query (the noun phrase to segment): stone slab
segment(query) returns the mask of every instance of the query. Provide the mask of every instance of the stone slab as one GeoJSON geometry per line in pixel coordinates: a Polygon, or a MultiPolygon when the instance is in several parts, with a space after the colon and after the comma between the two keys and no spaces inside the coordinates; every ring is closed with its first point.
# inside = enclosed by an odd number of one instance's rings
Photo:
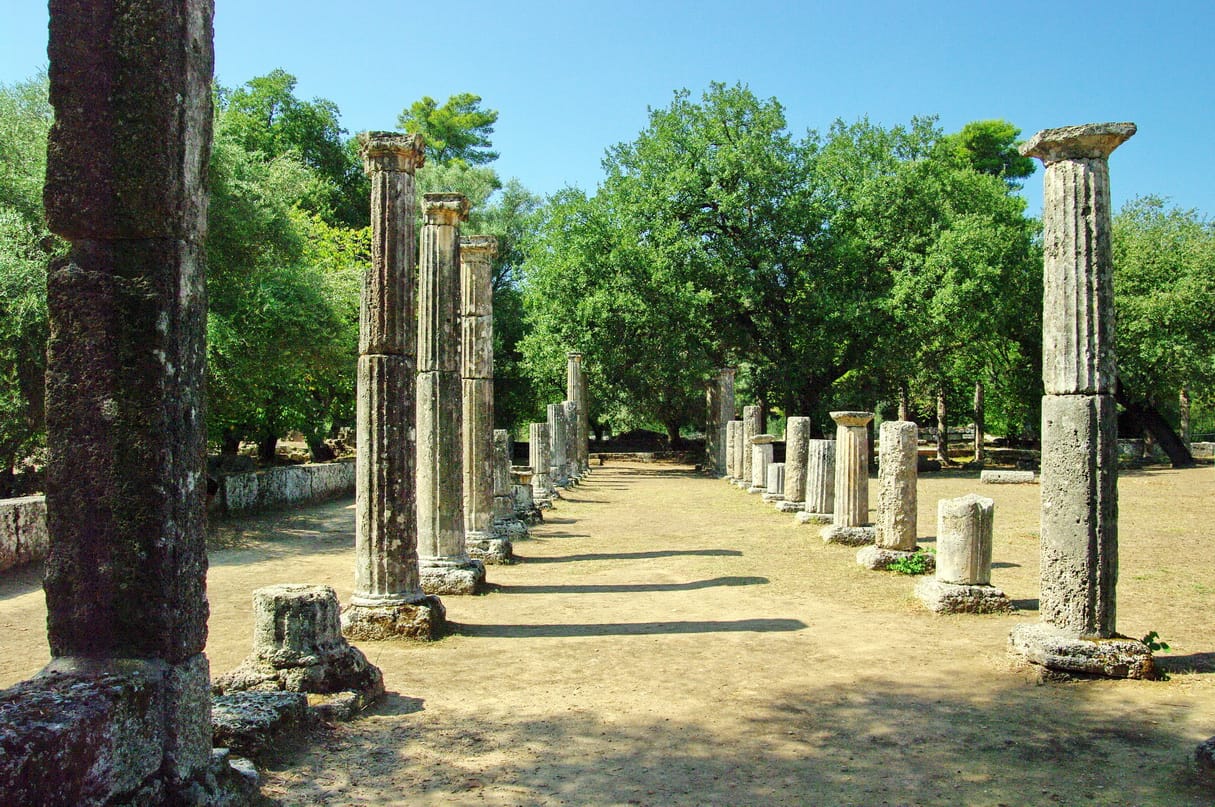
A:
{"type": "Polygon", "coordinates": [[[795,514],[795,524],[802,524],[822,525],[831,524],[833,520],[833,513],[813,513],[802,511],[795,514]]]}
{"type": "Polygon", "coordinates": [[[786,499],[775,501],[775,507],[779,512],[788,513],[801,512],[804,506],[804,501],[789,501],[786,499]]]}
{"type": "Polygon", "coordinates": [[[465,595],[477,593],[486,581],[485,565],[481,561],[471,559],[464,563],[457,565],[426,565],[424,561],[420,566],[420,580],[423,591],[429,595],[465,595]]]}
{"type": "Polygon", "coordinates": [[[420,641],[431,641],[439,639],[446,633],[447,627],[445,608],[439,598],[434,596],[425,596],[413,602],[370,605],[352,604],[343,609],[341,616],[342,634],[352,640],[379,641],[397,639],[408,639],[420,641]]]}
{"type": "Polygon", "coordinates": [[[858,564],[871,570],[887,570],[893,563],[918,556],[924,559],[925,573],[929,573],[935,570],[935,555],[917,550],[910,551],[898,550],[875,546],[866,546],[858,551],[856,559],[858,564]]]}
{"type": "Polygon", "coordinates": [[[851,526],[838,526],[832,525],[822,529],[820,534],[824,543],[852,546],[861,546],[874,543],[876,535],[876,529],[873,525],[851,526]]]}
{"type": "Polygon", "coordinates": [[[1016,610],[1010,599],[999,589],[989,585],[968,585],[943,582],[934,578],[919,581],[915,589],[916,596],[928,609],[939,614],[968,613],[1008,613],[1016,610]]]}
{"type": "Polygon", "coordinates": [[[296,741],[306,729],[308,716],[308,697],[305,693],[285,691],[238,691],[213,696],[211,712],[212,741],[215,746],[227,748],[241,756],[256,759],[268,750],[296,741]]]}
{"type": "Polygon", "coordinates": [[[1031,470],[982,470],[980,476],[980,482],[984,484],[1032,484],[1038,481],[1035,473],[1031,470]]]}
{"type": "Polygon", "coordinates": [[[1156,675],[1151,650],[1142,642],[1125,637],[1115,637],[1107,639],[1087,639],[1077,638],[1046,623],[1016,626],[1009,635],[1009,652],[1022,656],[1032,663],[1062,672],[1111,678],[1151,679],[1156,675]]]}

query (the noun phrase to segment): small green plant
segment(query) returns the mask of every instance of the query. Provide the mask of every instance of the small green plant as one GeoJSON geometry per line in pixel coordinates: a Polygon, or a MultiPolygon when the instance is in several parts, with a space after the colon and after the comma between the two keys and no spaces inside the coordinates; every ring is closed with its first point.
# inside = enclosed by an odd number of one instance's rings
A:
{"type": "Polygon", "coordinates": [[[887,570],[893,571],[907,575],[921,575],[926,574],[929,570],[928,552],[921,550],[910,556],[893,561],[887,566],[887,570]]]}
{"type": "Polygon", "coordinates": [[[1159,635],[1156,631],[1151,631],[1140,640],[1151,649],[1150,650],[1154,651],[1168,652],[1170,648],[1169,644],[1161,639],[1159,635]]]}

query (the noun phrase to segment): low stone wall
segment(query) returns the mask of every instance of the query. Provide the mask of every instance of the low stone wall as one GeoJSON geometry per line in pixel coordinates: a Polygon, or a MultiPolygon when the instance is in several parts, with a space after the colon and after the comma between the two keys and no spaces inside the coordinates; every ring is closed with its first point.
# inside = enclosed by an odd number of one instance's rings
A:
{"type": "Polygon", "coordinates": [[[41,495],[0,500],[0,572],[18,566],[45,558],[48,547],[45,498],[41,495]]]}
{"type": "Polygon", "coordinates": [[[1215,442],[1193,442],[1190,447],[1192,456],[1197,459],[1210,459],[1215,458],[1215,442]]]}
{"type": "Polygon", "coordinates": [[[219,476],[219,488],[210,506],[211,512],[220,515],[235,515],[293,505],[317,502],[353,493],[355,488],[355,463],[350,461],[278,467],[256,472],[219,476]]]}

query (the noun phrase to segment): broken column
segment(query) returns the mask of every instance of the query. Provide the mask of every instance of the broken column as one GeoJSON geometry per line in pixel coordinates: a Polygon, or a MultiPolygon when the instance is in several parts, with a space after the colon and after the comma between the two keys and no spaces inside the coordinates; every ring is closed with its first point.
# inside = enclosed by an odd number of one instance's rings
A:
{"type": "Polygon", "coordinates": [[[549,452],[550,446],[548,423],[530,423],[529,428],[529,458],[533,472],[531,479],[534,500],[537,506],[542,508],[550,507],[554,493],[551,480],[549,452]]]}
{"type": "Polygon", "coordinates": [[[51,662],[35,677],[0,693],[0,802],[6,804],[245,803],[235,792],[223,793],[231,769],[223,757],[212,757],[206,600],[204,374],[205,370],[207,169],[211,145],[213,46],[211,0],[77,2],[50,0],[49,85],[55,118],[48,137],[44,204],[49,229],[69,242],[68,254],[50,261],[46,286],[49,321],[45,405],[48,451],[45,482],[49,546],[44,583],[51,662]]]}
{"type": "Polygon", "coordinates": [[[468,201],[463,195],[452,193],[428,193],[423,195],[423,222],[419,268],[417,408],[417,499],[419,564],[423,589],[430,594],[473,594],[485,579],[484,563],[468,556],[465,542],[463,496],[462,385],[460,374],[460,223],[468,218],[468,201]]]}
{"type": "Polygon", "coordinates": [[[971,493],[955,499],[940,500],[938,506],[936,576],[922,581],[916,587],[916,596],[931,610],[938,613],[1003,613],[1013,610],[1011,602],[1004,593],[990,584],[992,553],[994,501],[971,493]]]}
{"type": "Polygon", "coordinates": [[[743,410],[742,455],[742,473],[737,485],[744,489],[749,489],[752,484],[752,438],[757,435],[763,433],[764,429],[761,423],[761,408],[757,406],[746,406],[743,410]]]}
{"type": "Polygon", "coordinates": [[[760,494],[767,492],[767,471],[773,457],[775,436],[770,434],[757,434],[750,438],[751,478],[747,493],[760,494]]]}
{"type": "Polygon", "coordinates": [[[1041,501],[1040,624],[1015,627],[1010,637],[1010,649],[1035,663],[1059,670],[1117,677],[1149,677],[1153,671],[1151,651],[1144,643],[1117,636],[1115,627],[1117,564],[1117,430],[1114,391],[1116,380],[1108,155],[1137,131],[1133,123],[1106,123],[1042,130],[1020,147],[1022,155],[1040,158],[1045,166],[1043,213],[1044,279],[1043,312],[1043,373],[1041,501]]]}
{"type": "Polygon", "coordinates": [[[568,444],[566,432],[565,408],[563,404],[548,404],[547,409],[547,420],[549,439],[549,482],[554,488],[563,488],[568,486],[566,449],[568,444]]]}
{"type": "MultiPolygon", "coordinates": [[[[917,460],[918,426],[912,421],[885,421],[880,427],[879,491],[878,518],[875,530],[875,544],[859,550],[857,558],[859,564],[873,570],[886,569],[892,563],[909,558],[917,553],[917,460]]],[[[924,554],[923,559],[926,564],[932,565],[932,555],[924,554]]]]}
{"type": "Polygon", "coordinates": [[[807,455],[810,431],[810,418],[793,416],[786,419],[786,447],[783,496],[775,505],[780,512],[797,512],[804,510],[806,482],[807,455]]]}
{"type": "Polygon", "coordinates": [[[784,500],[784,491],[786,480],[786,463],[770,462],[767,467],[766,476],[766,487],[762,500],[770,502],[779,502],[784,500]]]}
{"type": "Polygon", "coordinates": [[[460,294],[462,406],[462,429],[465,545],[470,556],[488,563],[496,562],[503,556],[503,547],[496,545],[493,524],[494,469],[493,434],[494,421],[492,260],[497,252],[497,239],[492,236],[468,236],[460,238],[460,294]]]}
{"type": "Polygon", "coordinates": [[[807,447],[805,501],[803,510],[796,515],[795,522],[801,524],[827,524],[832,522],[834,517],[835,462],[836,444],[835,440],[819,439],[807,440],[807,447]]]}
{"type": "Polygon", "coordinates": [[[423,592],[418,568],[414,434],[417,335],[414,322],[416,242],[414,172],[424,161],[421,136],[374,131],[360,136],[364,165],[371,182],[372,262],[362,281],[356,403],[355,587],[342,619],[343,630],[349,638],[374,640],[400,637],[427,640],[440,636],[446,622],[442,601],[423,592]]]}
{"type": "Polygon", "coordinates": [[[576,410],[576,417],[571,423],[573,449],[572,464],[579,478],[589,471],[589,414],[587,406],[587,395],[585,375],[582,366],[582,354],[576,351],[567,353],[567,399],[573,403],[576,410]]]}
{"type": "Polygon", "coordinates": [[[873,543],[875,530],[868,522],[868,440],[867,425],[873,418],[873,413],[858,411],[839,411],[829,413],[837,425],[834,488],[834,507],[832,524],[820,531],[824,542],[858,546],[873,543]]]}
{"type": "Polygon", "coordinates": [[[493,525],[495,533],[503,546],[496,561],[503,563],[510,561],[510,539],[527,536],[526,526],[516,515],[515,497],[512,488],[511,458],[513,454],[513,444],[508,430],[498,429],[493,432],[494,463],[493,468],[493,525]]]}

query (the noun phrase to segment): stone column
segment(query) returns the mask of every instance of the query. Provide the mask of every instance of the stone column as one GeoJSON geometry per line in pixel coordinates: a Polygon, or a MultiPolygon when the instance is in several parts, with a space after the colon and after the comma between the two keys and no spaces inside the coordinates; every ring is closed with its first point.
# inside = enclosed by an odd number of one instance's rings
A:
{"type": "Polygon", "coordinates": [[[737,478],[736,474],[735,461],[737,452],[738,436],[738,428],[741,424],[741,421],[731,420],[726,425],[726,431],[725,450],[726,460],[725,475],[727,480],[732,482],[737,478]]]}
{"type": "MultiPolygon", "coordinates": [[[[880,426],[879,493],[878,516],[875,533],[875,546],[862,548],[857,555],[858,563],[871,569],[887,569],[891,563],[917,554],[917,458],[918,426],[912,421],[885,421],[880,426]]],[[[931,554],[924,554],[924,562],[932,564],[931,554]]]]}
{"type": "Polygon", "coordinates": [[[573,437],[574,452],[571,458],[575,469],[575,474],[580,477],[589,471],[589,414],[587,406],[587,394],[585,376],[582,366],[582,354],[576,351],[567,353],[567,399],[575,404],[577,415],[571,426],[573,437]]]}
{"type": "Polygon", "coordinates": [[[1013,610],[1011,602],[1003,592],[990,585],[994,505],[993,500],[972,494],[958,498],[938,501],[936,577],[924,580],[916,586],[916,595],[929,609],[939,613],[1001,613],[1013,610]]]}
{"type": "Polygon", "coordinates": [[[872,412],[838,411],[829,413],[837,425],[836,440],[835,493],[832,525],[823,529],[820,534],[825,542],[852,545],[873,544],[875,529],[868,523],[868,442],[867,425],[874,416],[872,412]]]}
{"type": "Polygon", "coordinates": [[[714,461],[714,472],[719,477],[727,474],[728,458],[726,439],[728,425],[735,418],[735,368],[726,367],[718,369],[717,386],[717,413],[717,452],[714,461]]]}
{"type": "Polygon", "coordinates": [[[422,592],[418,564],[413,432],[416,351],[414,266],[416,253],[414,172],[424,161],[421,136],[372,131],[360,136],[365,170],[371,180],[372,265],[362,279],[359,350],[356,383],[356,437],[355,588],[348,607],[342,615],[343,631],[353,639],[435,638],[445,625],[442,602],[422,592]]]}
{"type": "Polygon", "coordinates": [[[567,400],[562,403],[564,411],[564,421],[566,425],[566,476],[571,484],[576,484],[580,476],[578,454],[578,424],[579,414],[577,404],[573,401],[567,400]]]}
{"type": "Polygon", "coordinates": [[[1043,376],[1045,391],[1042,408],[1041,623],[1015,628],[1009,646],[1035,663],[1063,670],[1120,677],[1143,677],[1152,673],[1152,656],[1145,644],[1131,640],[1115,641],[1115,592],[1117,573],[1116,413],[1113,393],[1116,381],[1108,154],[1137,131],[1133,123],[1109,123],[1043,130],[1020,147],[1023,155],[1040,158],[1045,166],[1043,216],[1044,276],[1043,319],[1043,376]]]}
{"type": "Polygon", "coordinates": [[[766,476],[766,487],[763,496],[764,501],[779,502],[784,500],[784,492],[786,481],[786,463],[770,462],[767,467],[766,476]]]}
{"type": "Polygon", "coordinates": [[[48,229],[67,240],[69,251],[49,264],[46,290],[49,319],[45,411],[49,454],[45,482],[49,547],[44,581],[51,662],[40,676],[0,693],[0,803],[208,803],[218,795],[208,777],[211,755],[209,664],[203,652],[207,634],[204,416],[206,175],[211,144],[213,49],[211,0],[86,3],[50,0],[49,83],[55,119],[49,133],[44,198],[48,229]]]}
{"type": "Polygon", "coordinates": [[[538,507],[550,507],[553,494],[550,471],[548,423],[530,423],[529,428],[529,458],[533,472],[531,481],[534,501],[538,507]]]}
{"type": "Polygon", "coordinates": [[[470,555],[484,560],[481,543],[493,539],[493,427],[494,423],[492,258],[497,254],[497,239],[491,236],[469,236],[460,238],[461,359],[462,395],[462,427],[465,542],[470,555]]]}
{"type": "Polygon", "coordinates": [[[526,526],[516,515],[516,504],[512,486],[512,470],[513,443],[508,430],[498,429],[493,432],[494,463],[493,470],[493,521],[495,533],[505,545],[506,554],[495,561],[503,564],[511,561],[509,538],[527,536],[526,526]]]}
{"type": "Polygon", "coordinates": [[[807,441],[806,481],[804,509],[796,515],[796,523],[828,524],[832,522],[834,517],[835,460],[836,444],[835,440],[815,439],[807,441]]]}
{"type": "Polygon", "coordinates": [[[423,223],[419,269],[417,409],[417,499],[419,562],[423,589],[430,594],[473,594],[485,578],[484,564],[469,557],[465,542],[463,504],[462,389],[460,374],[460,223],[467,219],[468,203],[463,195],[451,193],[423,194],[423,223]]]}
{"type": "Polygon", "coordinates": [[[742,474],[737,484],[745,490],[752,485],[752,438],[765,430],[760,422],[761,407],[755,406],[748,406],[743,408],[742,459],[742,474]]]}
{"type": "Polygon", "coordinates": [[[805,504],[806,474],[807,470],[807,456],[811,423],[809,417],[787,417],[786,426],[786,445],[784,494],[782,500],[777,501],[776,506],[780,512],[794,512],[803,511],[805,504]]]}
{"type": "Polygon", "coordinates": [[[565,414],[564,404],[548,404],[547,411],[549,442],[549,483],[555,488],[568,486],[566,449],[567,445],[565,414]]]}
{"type": "Polygon", "coordinates": [[[751,477],[748,492],[753,494],[757,493],[761,494],[767,492],[767,469],[773,458],[773,445],[775,437],[769,434],[757,434],[750,439],[751,477]]]}

